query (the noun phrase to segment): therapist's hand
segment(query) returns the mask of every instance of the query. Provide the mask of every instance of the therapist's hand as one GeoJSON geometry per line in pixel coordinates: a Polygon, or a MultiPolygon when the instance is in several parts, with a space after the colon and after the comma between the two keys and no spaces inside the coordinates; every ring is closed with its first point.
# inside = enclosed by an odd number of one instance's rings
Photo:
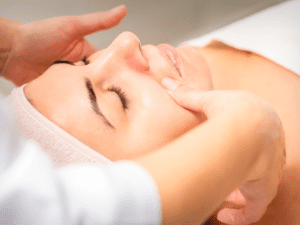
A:
{"type": "MultiPolygon", "coordinates": [[[[185,85],[176,82],[168,87],[175,90],[167,90],[171,97],[181,106],[195,112],[201,112],[205,114],[208,120],[220,116],[225,119],[231,114],[239,116],[245,109],[257,112],[262,115],[261,126],[255,131],[255,135],[262,135],[262,159],[259,165],[255,166],[255,171],[252,171],[245,183],[229,195],[226,200],[217,211],[217,219],[222,222],[228,224],[234,224],[238,225],[249,224],[259,221],[266,211],[267,207],[276,195],[278,186],[282,177],[283,168],[286,162],[285,141],[284,131],[280,120],[274,108],[268,103],[259,97],[250,92],[237,90],[233,91],[218,90],[208,91],[203,91],[191,88],[185,85]]],[[[162,81],[163,86],[167,89],[168,78],[162,81]]]]}
{"type": "Polygon", "coordinates": [[[64,16],[52,18],[27,24],[23,24],[14,22],[14,26],[17,27],[11,51],[5,65],[3,77],[13,82],[16,86],[20,86],[31,81],[41,75],[51,64],[53,62],[57,60],[80,61],[86,54],[87,58],[98,50],[83,37],[87,35],[101,30],[105,30],[113,27],[119,24],[126,14],[126,7],[123,5],[109,11],[101,12],[97,12],[92,14],[77,16],[64,16]]]}

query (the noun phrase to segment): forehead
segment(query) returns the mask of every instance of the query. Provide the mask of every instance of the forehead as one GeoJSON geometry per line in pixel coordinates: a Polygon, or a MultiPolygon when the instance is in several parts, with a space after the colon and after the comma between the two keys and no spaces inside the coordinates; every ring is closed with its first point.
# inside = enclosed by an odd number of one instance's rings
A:
{"type": "Polygon", "coordinates": [[[80,81],[83,76],[76,75],[77,71],[81,68],[78,65],[78,69],[74,70],[75,66],[60,64],[58,64],[51,67],[42,75],[26,85],[24,88],[24,93],[28,100],[36,109],[43,110],[49,113],[51,108],[56,109],[60,105],[66,105],[70,103],[69,99],[73,96],[76,97],[79,93],[79,95],[83,95],[84,87],[84,80],[80,81]]]}

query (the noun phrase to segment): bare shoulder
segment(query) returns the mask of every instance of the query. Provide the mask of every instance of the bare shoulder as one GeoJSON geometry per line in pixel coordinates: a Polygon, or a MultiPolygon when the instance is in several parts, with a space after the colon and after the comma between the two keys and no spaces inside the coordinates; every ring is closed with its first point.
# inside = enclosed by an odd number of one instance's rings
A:
{"type": "MultiPolygon", "coordinates": [[[[254,225],[280,225],[285,224],[296,225],[300,224],[300,144],[299,140],[300,132],[300,119],[299,115],[300,109],[300,76],[268,59],[253,52],[244,51],[240,49],[236,49],[217,41],[213,41],[207,46],[198,50],[206,56],[214,77],[214,85],[216,89],[233,90],[247,90],[259,96],[271,104],[277,112],[282,122],[285,131],[286,143],[287,161],[283,176],[283,180],[278,189],[277,195],[268,208],[267,212],[259,222],[254,225]]],[[[208,224],[224,225],[217,221],[215,217],[211,217],[208,224]]]]}

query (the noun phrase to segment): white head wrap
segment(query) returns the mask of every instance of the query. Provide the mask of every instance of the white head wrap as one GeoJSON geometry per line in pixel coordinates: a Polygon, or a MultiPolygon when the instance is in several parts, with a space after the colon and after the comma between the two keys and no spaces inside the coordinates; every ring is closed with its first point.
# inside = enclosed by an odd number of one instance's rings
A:
{"type": "Polygon", "coordinates": [[[72,136],[52,122],[45,117],[32,106],[28,101],[24,93],[23,89],[26,84],[22,86],[14,89],[6,99],[12,106],[16,116],[16,119],[24,136],[29,139],[36,141],[39,145],[51,158],[53,160],[56,167],[60,167],[74,164],[89,163],[97,163],[102,164],[112,162],[112,161],[102,155],[84,144],[72,136]]]}

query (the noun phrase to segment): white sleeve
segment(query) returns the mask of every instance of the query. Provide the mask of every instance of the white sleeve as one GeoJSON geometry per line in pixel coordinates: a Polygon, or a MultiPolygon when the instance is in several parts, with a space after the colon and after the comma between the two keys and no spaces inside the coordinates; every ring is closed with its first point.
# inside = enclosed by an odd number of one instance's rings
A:
{"type": "Polygon", "coordinates": [[[40,225],[85,224],[161,224],[161,206],[159,194],[155,183],[149,173],[139,165],[129,161],[121,161],[102,166],[92,165],[69,166],[61,169],[55,168],[51,160],[39,147],[34,141],[24,139],[16,127],[8,105],[3,103],[0,95],[0,220],[4,224],[40,225]]]}

